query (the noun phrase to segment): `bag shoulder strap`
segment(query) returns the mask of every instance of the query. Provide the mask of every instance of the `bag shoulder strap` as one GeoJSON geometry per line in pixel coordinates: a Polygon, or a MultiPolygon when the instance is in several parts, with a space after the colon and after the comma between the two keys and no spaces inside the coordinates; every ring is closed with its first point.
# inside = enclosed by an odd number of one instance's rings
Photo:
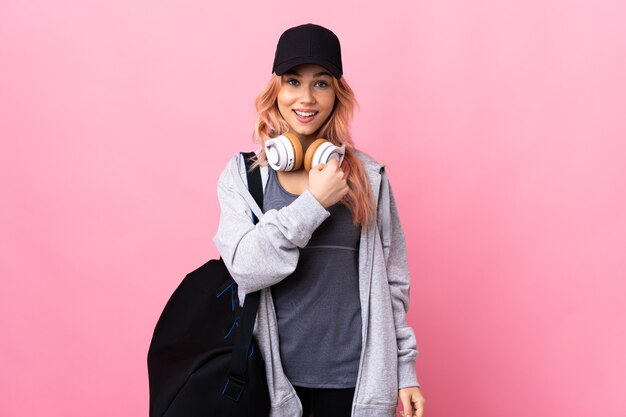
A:
{"type": "MultiPolygon", "coordinates": [[[[247,367],[248,351],[252,346],[253,349],[252,341],[253,331],[260,299],[260,290],[246,295],[240,321],[241,327],[240,331],[236,337],[234,346],[228,375],[228,379],[223,391],[223,395],[236,401],[239,399],[247,382],[246,371],[247,367]]],[[[251,171],[250,167],[252,163],[251,159],[255,156],[255,152],[241,153],[245,160],[248,188],[258,206],[262,209],[263,197],[262,181],[259,166],[251,171]]],[[[253,221],[255,225],[259,220],[253,212],[253,221]]]]}
{"type": "MultiPolygon", "coordinates": [[[[244,158],[245,162],[248,187],[251,194],[259,207],[259,208],[263,209],[263,194],[262,181],[259,167],[257,166],[254,170],[250,171],[250,168],[252,164],[252,158],[256,155],[255,152],[241,152],[241,154],[244,158]]],[[[253,214],[253,222],[255,225],[258,221],[258,218],[253,214]]]]}

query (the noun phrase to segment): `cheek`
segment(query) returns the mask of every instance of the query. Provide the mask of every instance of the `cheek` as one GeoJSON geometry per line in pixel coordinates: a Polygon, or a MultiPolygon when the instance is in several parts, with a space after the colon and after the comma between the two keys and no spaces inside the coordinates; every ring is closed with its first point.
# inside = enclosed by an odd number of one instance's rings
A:
{"type": "Polygon", "coordinates": [[[279,106],[285,106],[289,105],[293,102],[294,98],[293,94],[285,90],[281,90],[278,95],[277,99],[279,106]]]}
{"type": "Polygon", "coordinates": [[[333,93],[329,94],[328,94],[323,97],[324,102],[324,106],[326,107],[329,112],[333,109],[334,104],[336,95],[333,93]]]}
{"type": "Polygon", "coordinates": [[[284,116],[286,111],[288,111],[287,108],[287,104],[285,99],[280,93],[277,97],[277,103],[278,109],[283,116],[284,116]]]}

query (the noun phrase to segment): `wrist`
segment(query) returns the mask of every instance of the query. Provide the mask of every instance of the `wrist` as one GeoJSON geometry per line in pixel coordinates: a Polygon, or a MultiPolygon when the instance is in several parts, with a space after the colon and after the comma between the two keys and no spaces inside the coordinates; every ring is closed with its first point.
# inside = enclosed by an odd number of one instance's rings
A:
{"type": "Polygon", "coordinates": [[[309,188],[307,190],[315,199],[320,205],[326,209],[327,207],[323,202],[321,198],[314,192],[309,188]]]}

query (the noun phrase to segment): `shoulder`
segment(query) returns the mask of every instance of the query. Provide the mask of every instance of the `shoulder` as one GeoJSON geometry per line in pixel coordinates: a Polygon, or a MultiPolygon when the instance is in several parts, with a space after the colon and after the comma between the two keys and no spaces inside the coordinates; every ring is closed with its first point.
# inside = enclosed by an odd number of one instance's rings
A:
{"type": "MultiPolygon", "coordinates": [[[[229,172],[233,174],[238,173],[245,175],[245,165],[244,156],[242,152],[237,152],[230,157],[227,161],[225,166],[223,170],[223,174],[229,172]]],[[[257,149],[253,151],[257,155],[261,149],[257,149]]]]}
{"type": "MultiPolygon", "coordinates": [[[[242,153],[238,152],[229,158],[218,179],[218,183],[224,186],[236,186],[237,190],[241,192],[247,191],[247,171],[246,162],[242,153]]],[[[262,164],[259,168],[262,180],[263,188],[265,189],[269,172],[267,165],[262,164]]],[[[261,151],[257,148],[254,152],[257,154],[261,151]]]]}
{"type": "Polygon", "coordinates": [[[357,157],[365,169],[373,171],[378,172],[384,167],[384,164],[375,159],[373,156],[359,149],[354,148],[351,150],[356,157],[357,157]]]}
{"type": "Polygon", "coordinates": [[[366,152],[356,149],[352,149],[352,151],[357,158],[361,163],[364,171],[369,182],[371,187],[378,189],[382,183],[388,182],[385,171],[385,165],[366,152]]]}
{"type": "Polygon", "coordinates": [[[225,180],[232,175],[232,173],[237,171],[239,166],[240,154],[234,154],[229,157],[224,166],[220,175],[220,181],[225,180]]]}

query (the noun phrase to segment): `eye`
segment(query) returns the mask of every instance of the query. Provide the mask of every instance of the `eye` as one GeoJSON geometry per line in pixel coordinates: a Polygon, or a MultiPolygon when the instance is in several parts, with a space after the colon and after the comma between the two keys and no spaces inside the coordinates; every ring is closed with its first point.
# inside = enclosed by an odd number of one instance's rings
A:
{"type": "Polygon", "coordinates": [[[317,85],[321,87],[321,88],[325,88],[329,86],[327,82],[323,81],[319,81],[315,84],[317,85]]]}
{"type": "Polygon", "coordinates": [[[292,78],[287,81],[287,83],[290,85],[295,86],[299,85],[299,84],[298,80],[292,78]]]}

